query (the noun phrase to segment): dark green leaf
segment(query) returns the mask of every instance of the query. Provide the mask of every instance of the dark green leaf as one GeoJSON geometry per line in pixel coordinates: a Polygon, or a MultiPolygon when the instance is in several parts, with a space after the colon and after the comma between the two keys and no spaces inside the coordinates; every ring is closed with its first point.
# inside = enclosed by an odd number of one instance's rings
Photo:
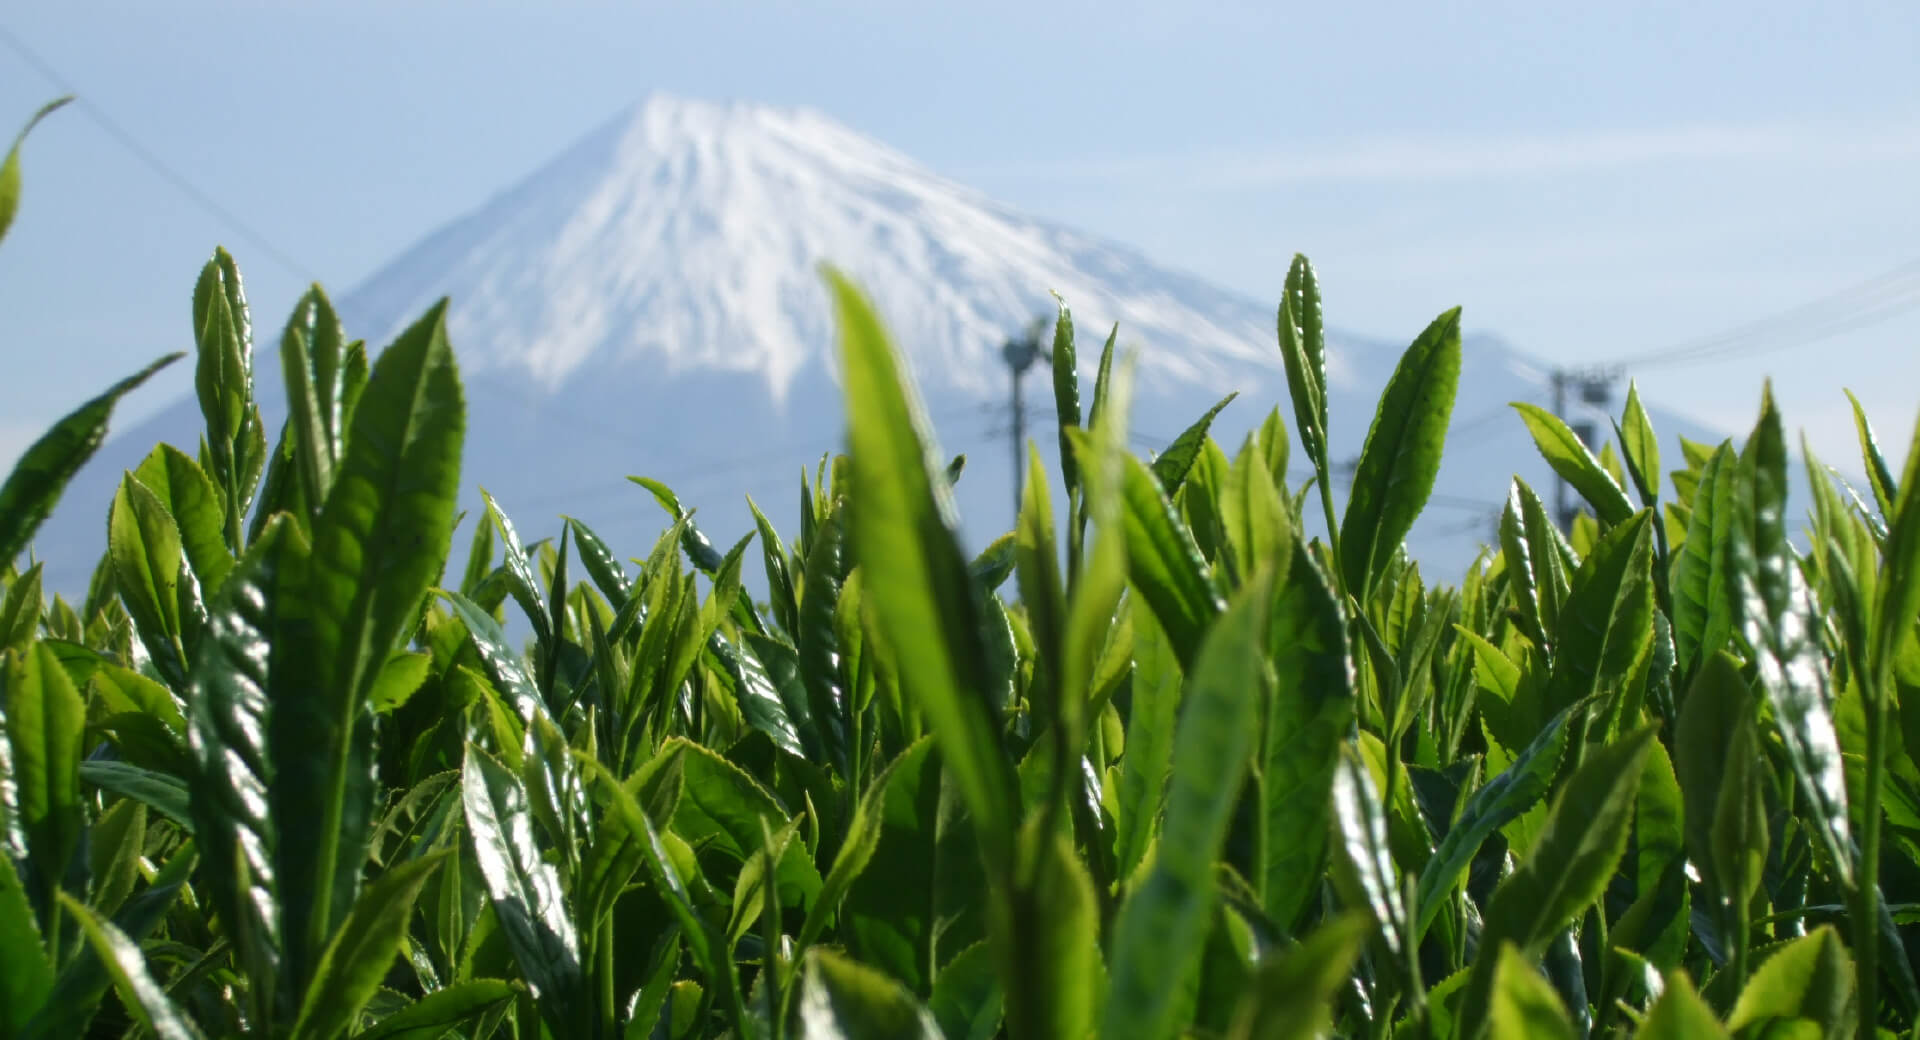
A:
{"type": "Polygon", "coordinates": [[[193,459],[169,445],[162,444],[154,449],[135,472],[136,479],[154,493],[177,526],[182,552],[208,594],[217,590],[234,562],[224,537],[224,504],[222,495],[207,475],[193,459]]]}
{"type": "Polygon", "coordinates": [[[446,850],[393,868],[367,887],[327,947],[304,998],[292,1035],[295,1040],[333,1040],[352,1029],[367,1003],[381,983],[409,931],[415,902],[427,879],[438,869],[451,850],[446,850]]]}
{"type": "Polygon", "coordinates": [[[494,979],[472,979],[459,982],[429,994],[363,1031],[354,1034],[355,1040],[437,1040],[449,1030],[502,1006],[516,994],[516,988],[512,983],[494,979]]]}
{"type": "Polygon", "coordinates": [[[1244,993],[1229,1036],[1233,1040],[1313,1040],[1329,1034],[1330,1004],[1348,980],[1373,923],[1364,913],[1349,912],[1327,920],[1296,946],[1263,959],[1244,993]]]}
{"type": "Polygon", "coordinates": [[[1705,464],[1693,499],[1686,537],[1674,559],[1672,576],[1673,628],[1681,668],[1692,671],[1703,657],[1723,647],[1733,628],[1733,610],[1726,567],[1731,525],[1734,518],[1737,461],[1729,443],[1721,445],[1705,464]]]}
{"type": "Polygon", "coordinates": [[[1643,727],[1613,744],[1589,754],[1555,800],[1545,826],[1520,867],[1496,888],[1486,910],[1480,948],[1463,1008],[1465,1036],[1475,1033],[1489,1010],[1499,945],[1510,941],[1530,955],[1598,898],[1615,872],[1626,843],[1645,758],[1655,733],[1652,727],[1643,727]]]}
{"type": "Polygon", "coordinates": [[[0,490],[0,565],[13,561],[54,507],[68,483],[106,438],[110,415],[117,402],[156,372],[185,355],[177,352],[161,358],[63,417],[22,453],[0,490]]]}
{"type": "Polygon", "coordinates": [[[1475,792],[1451,823],[1435,854],[1420,873],[1416,901],[1419,911],[1414,933],[1415,942],[1421,941],[1434,918],[1446,905],[1445,899],[1489,836],[1545,798],[1565,754],[1570,721],[1582,709],[1570,705],[1556,716],[1512,763],[1475,792]]]}
{"type": "Polygon", "coordinates": [[[1730,1035],[1695,989],[1684,972],[1676,971],[1667,977],[1663,991],[1650,1008],[1635,1035],[1636,1040],[1716,1040],[1730,1035]]]}
{"type": "Polygon", "coordinates": [[[1154,476],[1167,495],[1171,496],[1179,491],[1196,459],[1205,446],[1212,422],[1219,412],[1237,397],[1239,393],[1233,392],[1223,398],[1179,435],[1166,449],[1155,458],[1151,468],[1154,476]]]}
{"type": "Polygon", "coordinates": [[[196,830],[190,808],[189,784],[182,779],[122,762],[107,760],[89,760],[81,763],[79,773],[82,780],[97,788],[146,805],[171,819],[190,834],[196,830]]]}
{"type": "Polygon", "coordinates": [[[1899,486],[1895,484],[1893,474],[1878,444],[1873,430],[1858,399],[1850,391],[1846,391],[1851,404],[1863,460],[1873,495],[1883,517],[1891,519],[1899,486]]]}
{"type": "Polygon", "coordinates": [[[544,859],[534,838],[527,793],[518,776],[483,751],[468,745],[462,779],[464,808],[475,858],[505,938],[535,996],[551,1008],[550,1021],[559,1024],[571,1022],[582,993],[582,973],[575,927],[567,911],[556,866],[544,859]]]}
{"type": "Polygon", "coordinates": [[[1457,307],[1442,314],[1407,349],[1389,380],[1361,453],[1338,539],[1347,592],[1365,601],[1427,502],[1439,469],[1442,449],[1452,410],[1461,362],[1460,311],[1457,307]]]}
{"type": "Polygon", "coordinates": [[[1051,364],[1056,416],[1059,431],[1058,442],[1062,471],[1063,486],[1070,499],[1074,496],[1079,484],[1079,475],[1066,431],[1081,424],[1079,381],[1073,322],[1070,309],[1055,295],[1059,305],[1050,360],[1051,364]]]}
{"type": "Polygon", "coordinates": [[[1567,600],[1561,609],[1553,665],[1550,710],[1557,710],[1595,694],[1609,691],[1626,676],[1651,640],[1653,604],[1651,572],[1651,511],[1643,510],[1606,531],[1575,573],[1567,600]]]}

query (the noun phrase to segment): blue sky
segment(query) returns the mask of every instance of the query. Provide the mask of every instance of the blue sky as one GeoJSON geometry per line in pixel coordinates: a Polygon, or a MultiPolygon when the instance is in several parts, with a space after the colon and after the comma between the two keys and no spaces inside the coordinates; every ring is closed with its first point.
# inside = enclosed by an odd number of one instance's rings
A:
{"type": "MultiPolygon", "coordinates": [[[[1909,3],[1503,3],[1455,4],[890,3],[280,2],[76,3],[11,5],[0,25],[56,70],[60,84],[0,45],[0,127],[68,87],[238,219],[222,220],[156,173],[87,112],[67,110],[40,127],[27,146],[24,209],[0,252],[0,460],[9,459],[54,418],[120,374],[187,343],[191,281],[216,243],[239,256],[263,330],[276,329],[307,278],[342,294],[414,240],[481,202],[648,90],[812,106],[1012,205],[1138,246],[1159,260],[1269,301],[1296,250],[1315,258],[1337,326],[1403,340],[1448,306],[1464,304],[1466,323],[1550,360],[1576,365],[1665,350],[1831,294],[1920,259],[1920,7],[1909,3]]],[[[1897,462],[1920,407],[1920,307],[1813,345],[1764,335],[1712,365],[1636,369],[1644,393],[1744,431],[1768,375],[1787,417],[1827,459],[1857,470],[1843,385],[1858,392],[1897,462]]],[[[136,416],[190,387],[182,367],[129,404],[136,416]]]]}

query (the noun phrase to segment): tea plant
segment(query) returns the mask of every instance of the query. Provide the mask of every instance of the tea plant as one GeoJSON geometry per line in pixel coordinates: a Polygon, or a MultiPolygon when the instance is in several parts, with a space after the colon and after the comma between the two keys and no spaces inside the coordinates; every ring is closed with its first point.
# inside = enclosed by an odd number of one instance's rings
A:
{"type": "MultiPolygon", "coordinates": [[[[1920,864],[1920,433],[1897,478],[1856,406],[1868,491],[1859,494],[1804,450],[1814,510],[1796,548],[1784,514],[1790,452],[1770,395],[1743,443],[1681,443],[1671,470],[1636,392],[1598,455],[1548,412],[1517,406],[1540,451],[1587,505],[1568,533],[1516,479],[1493,545],[1455,587],[1431,584],[1401,546],[1432,490],[1460,369],[1459,311],[1443,313],[1412,342],[1384,390],[1344,508],[1331,491],[1321,294],[1304,258],[1288,271],[1276,326],[1294,433],[1276,410],[1229,455],[1204,418],[1151,459],[1125,451],[1132,368],[1106,337],[1092,387],[1081,385],[1075,325],[1062,305],[1052,348],[1058,437],[1032,447],[1017,526],[974,558],[962,552],[951,492],[964,460],[946,460],[880,320],[858,290],[832,271],[849,450],[806,476],[791,538],[755,507],[756,528],[721,551],[667,485],[634,478],[662,509],[665,534],[629,560],[574,517],[529,545],[490,494],[461,563],[452,557],[467,410],[440,303],[375,356],[347,336],[322,289],[309,289],[278,336],[290,414],[272,431],[254,401],[252,320],[234,259],[217,251],[193,292],[195,387],[207,429],[196,453],[161,445],[122,479],[107,519],[108,546],[82,604],[44,595],[40,564],[17,561],[68,480],[103,439],[113,405],[173,355],[80,407],[27,451],[1,489],[0,1032],[8,1036],[487,1037],[1693,1037],[1913,1033],[1920,1014],[1909,948],[1920,864]],[[756,605],[742,580],[755,541],[768,602],[756,605]],[[1315,476],[1286,485],[1294,436],[1315,476]],[[526,619],[525,646],[504,634],[509,609],[526,619]]],[[[20,191],[18,141],[0,173],[0,235],[20,191]]]]}

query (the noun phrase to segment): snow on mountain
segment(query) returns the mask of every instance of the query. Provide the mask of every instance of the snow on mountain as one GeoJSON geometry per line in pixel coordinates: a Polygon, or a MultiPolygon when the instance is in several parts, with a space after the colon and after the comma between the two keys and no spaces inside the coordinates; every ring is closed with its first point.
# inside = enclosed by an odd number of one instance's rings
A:
{"type": "MultiPolygon", "coordinates": [[[[1014,211],[812,111],[654,96],[613,119],[500,195],[420,242],[338,301],[350,333],[380,347],[442,296],[452,297],[448,326],[470,398],[464,487],[490,489],[531,540],[557,533],[559,511],[587,520],[623,555],[644,555],[665,518],[626,474],[652,475],[675,485],[717,544],[749,532],[748,494],[790,535],[801,468],[840,447],[843,429],[822,263],[837,265],[869,293],[908,358],[947,450],[970,455],[958,492],[968,537],[977,547],[1011,524],[1011,448],[1006,435],[1008,373],[999,349],[1038,317],[1052,317],[1055,291],[1074,311],[1087,386],[1105,334],[1117,321],[1121,348],[1137,350],[1136,447],[1157,450],[1228,391],[1241,393],[1214,427],[1227,450],[1287,397],[1273,327],[1282,270],[1271,271],[1274,299],[1254,301],[1159,266],[1127,248],[1014,211]]],[[[1468,338],[1449,451],[1434,502],[1410,538],[1428,573],[1454,578],[1483,539],[1514,472],[1547,494],[1549,476],[1505,402],[1546,399],[1544,366],[1483,335],[1468,338]]],[[[85,587],[114,483],[158,439],[195,444],[198,408],[190,397],[110,441],[39,540],[57,588],[85,587]]],[[[1379,392],[1415,327],[1388,343],[1330,331],[1328,363],[1335,457],[1357,457],[1379,392]]],[[[1050,445],[1051,386],[1042,365],[1026,381],[1031,436],[1050,445]]],[[[273,342],[257,345],[261,397],[272,430],[284,414],[273,342]]],[[[1671,415],[1654,418],[1675,459],[1674,433],[1716,441],[1721,436],[1671,415]]],[[[1341,321],[1339,272],[1322,271],[1332,320],[1341,321]]],[[[255,314],[264,337],[284,316],[255,314]]]]}

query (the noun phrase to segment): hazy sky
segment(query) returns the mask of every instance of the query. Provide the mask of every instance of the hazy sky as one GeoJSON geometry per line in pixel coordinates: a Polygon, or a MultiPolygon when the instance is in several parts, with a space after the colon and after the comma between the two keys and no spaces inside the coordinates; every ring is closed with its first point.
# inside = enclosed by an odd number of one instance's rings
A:
{"type": "MultiPolygon", "coordinates": [[[[49,422],[118,376],[190,341],[190,286],[215,243],[234,250],[247,277],[265,345],[308,278],[341,295],[410,243],[483,201],[649,90],[812,106],[1008,203],[1118,240],[1261,300],[1275,300],[1288,257],[1304,250],[1318,265],[1336,326],[1402,340],[1447,306],[1464,304],[1466,322],[1552,361],[1589,364],[1693,342],[1909,267],[1877,300],[1893,309],[1920,301],[1920,4],[1486,2],[1481,4],[903,3],[263,2],[9,4],[0,27],[51,65],[58,84],[0,40],[0,128],[69,87],[95,108],[56,114],[27,143],[23,211],[0,251],[0,460],[10,459],[49,422]],[[101,115],[236,218],[209,213],[95,118],[101,115]]],[[[1826,458],[1857,471],[1843,385],[1859,393],[1898,464],[1920,405],[1920,307],[1877,325],[1809,345],[1801,335],[1755,335],[1714,365],[1637,369],[1644,393],[1744,431],[1769,374],[1787,416],[1826,458]]],[[[180,367],[129,403],[134,416],[191,387],[180,367]]]]}

